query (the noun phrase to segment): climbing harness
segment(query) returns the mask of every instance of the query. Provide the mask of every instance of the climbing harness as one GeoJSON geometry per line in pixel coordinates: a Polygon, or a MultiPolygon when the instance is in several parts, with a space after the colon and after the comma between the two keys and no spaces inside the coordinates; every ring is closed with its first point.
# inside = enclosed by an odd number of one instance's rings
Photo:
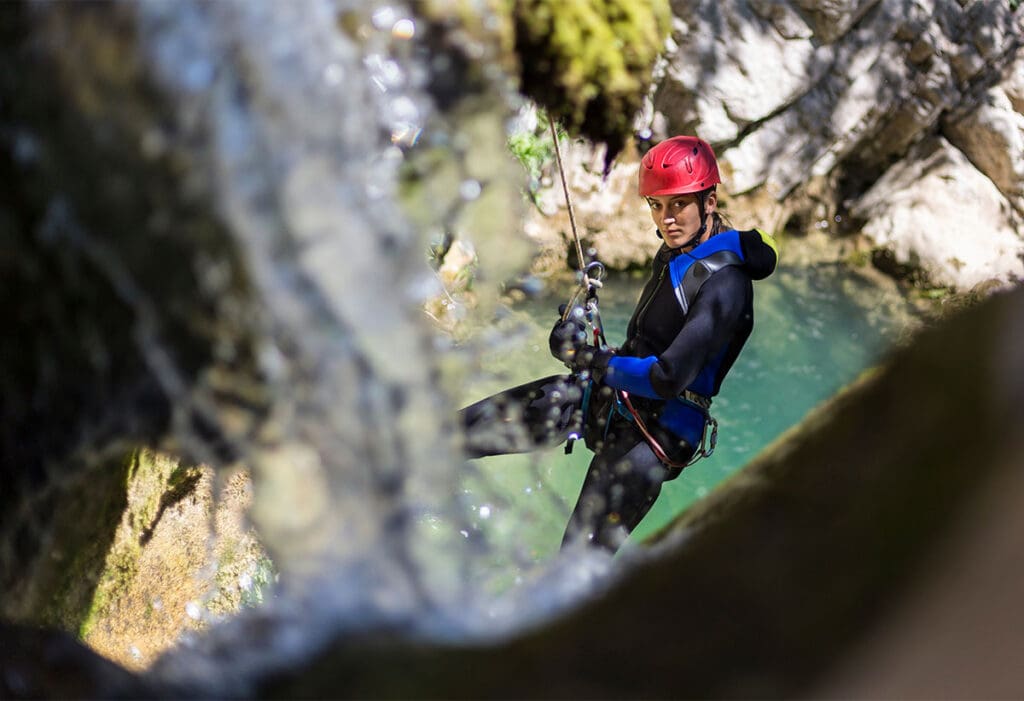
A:
{"type": "Polygon", "coordinates": [[[698,395],[705,402],[701,403],[688,399],[683,399],[701,410],[705,419],[700,441],[689,461],[685,462],[674,461],[669,458],[667,453],[647,427],[639,413],[632,404],[628,392],[619,389],[616,393],[618,400],[628,413],[622,414],[629,420],[633,421],[659,460],[670,467],[682,469],[692,465],[702,458],[710,457],[714,453],[717,443],[718,422],[709,412],[710,400],[698,395]]]}

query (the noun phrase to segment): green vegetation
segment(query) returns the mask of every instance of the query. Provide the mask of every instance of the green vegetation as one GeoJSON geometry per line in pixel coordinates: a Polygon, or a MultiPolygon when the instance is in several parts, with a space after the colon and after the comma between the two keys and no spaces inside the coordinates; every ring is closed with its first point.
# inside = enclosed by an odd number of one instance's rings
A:
{"type": "Polygon", "coordinates": [[[85,639],[89,636],[97,622],[105,617],[118,600],[122,593],[128,590],[138,572],[138,561],[141,548],[136,541],[130,540],[122,543],[122,547],[112,550],[108,556],[105,569],[97,586],[90,606],[78,630],[79,637],[85,639]]]}
{"type": "MultiPolygon", "coordinates": [[[[550,135],[550,124],[547,116],[542,110],[538,110],[536,124],[533,128],[515,132],[509,136],[507,143],[508,149],[524,168],[529,176],[528,188],[525,194],[536,205],[536,195],[540,188],[543,174],[556,162],[554,143],[550,135]]],[[[556,124],[559,140],[568,139],[566,131],[556,124]]]]}
{"type": "Polygon", "coordinates": [[[855,250],[846,256],[845,261],[846,265],[856,268],[866,268],[871,264],[872,258],[872,251],[865,249],[858,249],[860,250],[855,250]]]}
{"type": "Polygon", "coordinates": [[[531,179],[531,190],[535,181],[539,181],[545,166],[555,160],[554,146],[549,136],[549,128],[547,119],[539,113],[537,126],[532,130],[513,133],[508,140],[508,146],[510,151],[525,168],[531,179]]]}

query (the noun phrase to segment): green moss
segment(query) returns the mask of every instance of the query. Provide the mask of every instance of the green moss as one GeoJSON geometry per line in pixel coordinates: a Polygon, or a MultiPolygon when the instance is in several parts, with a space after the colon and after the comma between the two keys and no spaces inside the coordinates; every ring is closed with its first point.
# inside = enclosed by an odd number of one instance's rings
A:
{"type": "Polygon", "coordinates": [[[9,614],[14,618],[57,627],[69,631],[77,631],[88,612],[103,571],[107,554],[126,505],[126,480],[131,468],[132,458],[130,454],[98,465],[61,490],[53,506],[55,521],[50,541],[53,545],[42,549],[31,586],[23,598],[8,591],[9,597],[22,599],[5,603],[13,608],[9,614]]]}
{"type": "Polygon", "coordinates": [[[661,0],[641,4],[628,0],[516,0],[515,5],[516,49],[521,62],[521,91],[542,105],[572,133],[580,133],[595,142],[607,144],[611,157],[620,150],[631,132],[633,120],[651,83],[651,72],[670,28],[671,14],[668,4],[661,0]]]}
{"type": "Polygon", "coordinates": [[[97,586],[91,605],[78,630],[79,636],[84,639],[88,636],[97,622],[107,616],[108,612],[117,602],[123,593],[127,591],[138,572],[137,565],[141,547],[135,542],[129,539],[123,546],[112,551],[108,556],[105,569],[97,586]]]}
{"type": "Polygon", "coordinates": [[[915,291],[917,296],[923,299],[940,301],[949,297],[953,294],[953,290],[943,287],[938,288],[929,288],[919,289],[915,291]]]}
{"type": "Polygon", "coordinates": [[[138,572],[138,563],[142,548],[148,540],[166,509],[194,490],[202,473],[201,468],[146,449],[138,449],[131,454],[128,460],[124,483],[128,497],[115,540],[104,553],[105,562],[96,582],[92,598],[78,628],[79,635],[83,638],[89,635],[96,623],[108,615],[131,585],[138,572]]]}

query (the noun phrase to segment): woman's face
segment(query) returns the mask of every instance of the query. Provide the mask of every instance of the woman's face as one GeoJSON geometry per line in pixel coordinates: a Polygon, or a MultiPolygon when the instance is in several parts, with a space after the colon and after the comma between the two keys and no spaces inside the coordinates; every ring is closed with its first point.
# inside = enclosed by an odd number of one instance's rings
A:
{"type": "MultiPolygon", "coordinates": [[[[716,193],[711,191],[705,199],[705,213],[700,212],[698,195],[694,193],[662,196],[650,196],[646,198],[650,209],[652,219],[669,248],[677,248],[692,242],[693,237],[700,228],[702,221],[716,208],[716,193]]],[[[707,229],[699,242],[705,241],[710,233],[707,229]]]]}

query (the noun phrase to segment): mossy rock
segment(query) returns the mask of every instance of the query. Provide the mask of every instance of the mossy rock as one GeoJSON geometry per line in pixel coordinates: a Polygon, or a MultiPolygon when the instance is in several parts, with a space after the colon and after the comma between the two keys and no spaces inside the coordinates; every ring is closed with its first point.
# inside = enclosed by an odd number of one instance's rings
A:
{"type": "Polygon", "coordinates": [[[105,569],[107,556],[127,502],[127,480],[132,462],[131,455],[126,455],[106,461],[83,473],[77,479],[52,490],[50,496],[38,508],[54,515],[33,561],[24,565],[24,574],[17,585],[6,590],[1,611],[8,620],[56,627],[76,633],[87,618],[105,569]]]}
{"type": "Polygon", "coordinates": [[[671,14],[667,2],[636,3],[629,0],[582,0],[576,3],[553,0],[517,0],[514,7],[517,51],[520,60],[521,92],[545,107],[572,133],[579,133],[596,143],[606,143],[610,159],[621,150],[631,132],[633,121],[652,80],[652,70],[670,28],[671,14]]]}

